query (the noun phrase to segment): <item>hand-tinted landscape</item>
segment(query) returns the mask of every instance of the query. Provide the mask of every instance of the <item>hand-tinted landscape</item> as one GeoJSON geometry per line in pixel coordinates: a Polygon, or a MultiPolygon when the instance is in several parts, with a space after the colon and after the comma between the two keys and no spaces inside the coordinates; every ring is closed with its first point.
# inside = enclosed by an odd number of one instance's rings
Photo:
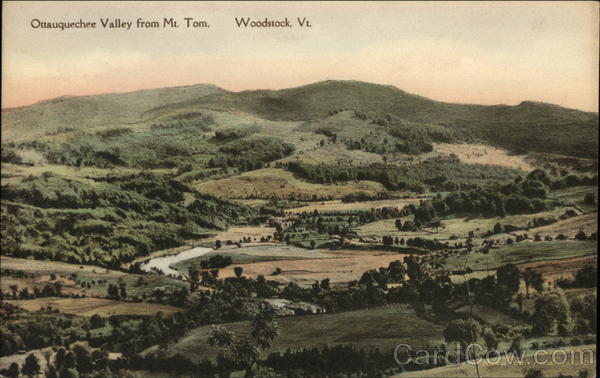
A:
{"type": "Polygon", "coordinates": [[[5,376],[92,377],[427,377],[593,377],[596,371],[598,114],[533,101],[493,106],[436,102],[393,87],[356,81],[325,81],[294,88],[232,92],[207,84],[91,96],[61,97],[27,106],[2,110],[1,350],[0,373],[5,376]],[[571,363],[530,364],[533,353],[588,349],[592,355],[571,363]],[[448,359],[417,360],[416,350],[452,352],[448,359]],[[491,352],[500,362],[472,361],[491,352]],[[412,346],[398,355],[397,344],[412,346]],[[508,362],[513,357],[526,359],[522,364],[508,362]]]}

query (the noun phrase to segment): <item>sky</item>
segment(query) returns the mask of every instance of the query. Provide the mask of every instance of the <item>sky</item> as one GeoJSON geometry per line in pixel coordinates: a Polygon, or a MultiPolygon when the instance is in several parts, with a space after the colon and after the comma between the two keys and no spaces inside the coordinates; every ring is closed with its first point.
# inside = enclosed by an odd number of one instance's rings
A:
{"type": "Polygon", "coordinates": [[[356,80],[393,85],[408,92],[444,102],[515,105],[525,100],[540,101],[588,111],[598,111],[598,64],[599,2],[287,2],[27,2],[3,1],[2,28],[2,108],[21,106],[65,95],[84,95],[206,83],[214,84],[227,90],[276,89],[297,86],[324,80],[356,80]],[[235,17],[277,20],[288,18],[295,25],[291,28],[237,28],[235,17]],[[96,29],[44,29],[31,27],[34,19],[45,22],[89,21],[98,23],[96,29]],[[179,28],[138,29],[134,26],[139,18],[149,21],[173,18],[181,24],[179,28]],[[101,17],[134,22],[130,30],[103,29],[100,24],[101,17]],[[186,28],[184,17],[207,21],[209,28],[186,28]],[[311,28],[298,27],[296,18],[308,18],[311,28]]]}

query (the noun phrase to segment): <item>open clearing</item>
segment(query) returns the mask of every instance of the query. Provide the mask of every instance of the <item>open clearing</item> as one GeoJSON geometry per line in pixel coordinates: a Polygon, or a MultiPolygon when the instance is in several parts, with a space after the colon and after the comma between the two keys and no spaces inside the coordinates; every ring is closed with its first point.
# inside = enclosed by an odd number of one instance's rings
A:
{"type": "Polygon", "coordinates": [[[453,154],[457,156],[459,160],[465,163],[472,164],[493,165],[507,167],[521,170],[530,171],[534,169],[525,159],[525,156],[511,155],[506,150],[485,145],[469,144],[463,144],[433,143],[434,152],[448,155],[453,154]]]}
{"type": "MultiPolygon", "coordinates": [[[[403,259],[407,255],[403,254],[372,251],[332,251],[332,257],[296,260],[286,260],[262,262],[234,265],[243,267],[245,276],[255,278],[259,275],[263,275],[269,279],[278,281],[282,283],[294,282],[300,285],[309,285],[318,280],[329,278],[332,283],[341,283],[359,279],[365,271],[388,266],[390,262],[403,259]],[[270,275],[279,267],[282,271],[279,275],[270,275]]],[[[219,277],[230,277],[235,276],[233,265],[219,271],[219,277]]]]}
{"type": "Polygon", "coordinates": [[[219,233],[212,237],[206,239],[202,239],[202,242],[210,241],[210,242],[218,240],[222,241],[223,243],[229,240],[235,242],[240,240],[246,237],[250,237],[254,242],[258,242],[262,238],[268,238],[266,237],[271,236],[276,232],[275,228],[264,226],[249,226],[247,227],[231,227],[226,231],[219,233]]]}
{"type": "MultiPolygon", "coordinates": [[[[336,164],[341,161],[355,165],[366,165],[374,163],[382,163],[383,159],[382,155],[355,149],[351,150],[347,148],[344,144],[340,143],[335,144],[328,142],[323,146],[317,145],[305,150],[295,152],[290,156],[280,160],[282,162],[293,162],[298,161],[310,164],[336,164]]],[[[324,135],[322,139],[327,139],[324,135]]]]}
{"type": "Polygon", "coordinates": [[[28,300],[9,300],[7,302],[30,311],[36,311],[42,308],[51,307],[65,313],[83,316],[91,316],[95,314],[106,317],[112,315],[155,315],[158,311],[166,315],[170,315],[181,310],[175,307],[167,305],[148,303],[138,303],[118,301],[100,298],[53,298],[40,298],[28,300]]]}
{"type": "Polygon", "coordinates": [[[218,197],[232,199],[268,199],[272,198],[285,199],[312,200],[313,196],[325,198],[341,198],[348,194],[358,192],[365,192],[373,195],[383,190],[383,186],[379,183],[368,181],[351,182],[326,185],[309,183],[295,178],[292,173],[282,169],[274,168],[265,168],[244,173],[234,177],[197,183],[194,188],[203,193],[211,194],[218,197]]]}
{"type": "MultiPolygon", "coordinates": [[[[538,361],[543,363],[536,364],[533,355],[533,351],[526,352],[521,363],[517,361],[516,357],[504,356],[479,363],[480,377],[512,378],[524,376],[528,368],[540,369],[545,377],[556,377],[560,375],[578,377],[581,370],[588,370],[589,377],[593,377],[596,369],[596,345],[587,345],[582,346],[560,348],[566,352],[567,360],[562,364],[564,354],[561,352],[556,354],[556,362],[551,361],[552,350],[539,354],[538,361]]],[[[393,376],[399,378],[407,378],[418,377],[429,378],[476,377],[476,367],[474,363],[462,363],[426,370],[406,372],[393,376]]]]}
{"type": "MultiPolygon", "coordinates": [[[[384,353],[391,350],[397,343],[408,343],[416,347],[429,343],[435,344],[442,341],[443,326],[430,322],[415,314],[413,310],[397,306],[386,306],[382,307],[332,314],[308,315],[286,317],[277,319],[281,333],[275,340],[273,346],[267,353],[278,351],[284,352],[288,347],[292,349],[320,347],[326,344],[331,346],[340,344],[351,345],[360,348],[378,348],[384,353]]],[[[209,346],[207,341],[213,326],[204,326],[191,331],[174,345],[167,348],[167,355],[174,355],[179,353],[193,361],[199,362],[203,358],[214,359],[220,350],[209,346]]],[[[223,325],[228,329],[245,336],[249,335],[250,328],[247,322],[237,322],[223,325]]],[[[154,350],[158,347],[152,347],[148,351],[154,350]]]]}

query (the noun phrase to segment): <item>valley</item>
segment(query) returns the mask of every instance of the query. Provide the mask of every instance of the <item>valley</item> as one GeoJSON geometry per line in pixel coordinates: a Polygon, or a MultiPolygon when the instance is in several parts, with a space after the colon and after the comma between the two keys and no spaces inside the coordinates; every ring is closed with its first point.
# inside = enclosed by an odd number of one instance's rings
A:
{"type": "MultiPolygon", "coordinates": [[[[597,114],[535,102],[492,106],[453,104],[434,101],[392,87],[354,81],[326,81],[295,88],[233,92],[209,84],[93,96],[64,97],[2,112],[2,199],[1,316],[2,358],[24,364],[21,354],[47,355],[51,366],[67,354],[79,355],[68,369],[78,369],[85,376],[207,376],[242,376],[249,368],[232,357],[242,346],[253,351],[253,367],[281,376],[475,376],[463,350],[449,366],[420,365],[400,366],[390,357],[398,342],[429,349],[478,344],[497,351],[503,360],[514,354],[596,343],[597,201],[597,114]],[[276,310],[268,303],[284,303],[276,310]]],[[[591,364],[580,364],[565,370],[550,364],[545,372],[570,374],[591,364]]],[[[498,368],[483,364],[485,374],[500,374],[498,368]]]]}

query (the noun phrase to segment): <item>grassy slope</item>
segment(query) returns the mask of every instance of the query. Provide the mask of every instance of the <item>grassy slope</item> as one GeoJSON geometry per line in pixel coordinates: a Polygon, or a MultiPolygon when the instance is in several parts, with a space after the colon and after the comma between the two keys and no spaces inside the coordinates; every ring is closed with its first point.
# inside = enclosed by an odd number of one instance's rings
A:
{"type": "MultiPolygon", "coordinates": [[[[511,263],[516,265],[575,257],[597,254],[597,242],[593,241],[555,241],[548,242],[523,242],[491,249],[488,255],[478,253],[469,255],[467,266],[474,270],[494,269],[503,265],[511,263]]],[[[464,269],[466,256],[450,256],[445,261],[445,266],[451,270],[459,270],[464,269]]]]}
{"type": "MultiPolygon", "coordinates": [[[[444,327],[427,321],[416,315],[411,311],[389,306],[334,314],[296,316],[278,319],[281,334],[275,341],[269,352],[284,351],[288,348],[295,349],[305,347],[309,348],[326,344],[332,345],[341,344],[353,345],[362,348],[378,348],[383,351],[391,350],[398,342],[406,342],[416,346],[431,342],[439,342],[443,339],[442,332],[444,327]]],[[[173,354],[180,353],[193,361],[199,361],[203,358],[215,358],[218,350],[209,346],[207,341],[211,330],[211,325],[195,329],[167,350],[167,354],[173,354]]],[[[248,322],[238,322],[224,325],[229,329],[243,335],[249,335],[248,322]]]]}
{"type": "Polygon", "coordinates": [[[375,194],[384,189],[381,184],[368,181],[354,182],[332,185],[325,185],[308,183],[298,179],[290,172],[276,168],[265,168],[252,171],[230,178],[201,182],[194,187],[201,192],[225,198],[260,198],[267,199],[273,197],[284,197],[294,195],[298,199],[311,200],[314,194],[319,197],[341,198],[346,195],[358,191],[363,191],[371,194],[375,194]]]}
{"type": "Polygon", "coordinates": [[[28,139],[61,129],[68,128],[85,131],[96,128],[102,128],[120,126],[132,126],[153,118],[148,116],[147,112],[154,108],[168,104],[177,104],[221,91],[221,89],[211,85],[197,85],[191,86],[146,90],[124,93],[88,96],[62,97],[37,103],[31,106],[2,110],[2,141],[28,139]]]}

